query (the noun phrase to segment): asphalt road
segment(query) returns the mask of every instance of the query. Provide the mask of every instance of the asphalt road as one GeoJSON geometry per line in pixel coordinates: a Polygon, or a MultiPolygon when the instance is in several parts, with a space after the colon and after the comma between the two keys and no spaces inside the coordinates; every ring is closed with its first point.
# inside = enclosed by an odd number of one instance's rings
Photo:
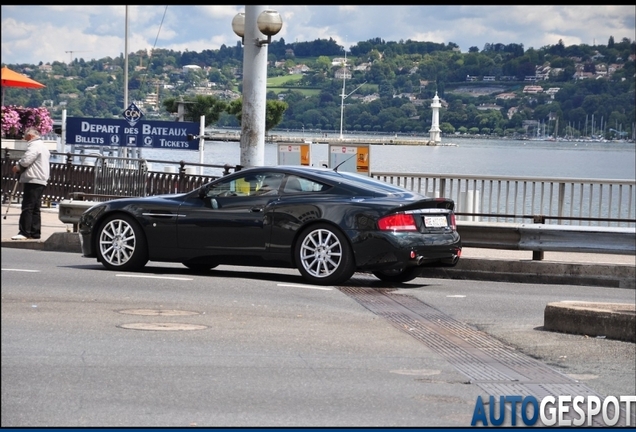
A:
{"type": "Polygon", "coordinates": [[[485,368],[489,349],[502,352],[545,374],[562,375],[570,384],[603,396],[636,395],[636,343],[542,331],[544,308],[548,302],[568,300],[634,303],[636,292],[632,289],[419,278],[408,284],[392,286],[358,273],[346,287],[318,287],[305,284],[296,270],[262,269],[222,266],[207,275],[195,274],[180,265],[150,263],[142,273],[110,273],[95,261],[76,254],[2,248],[2,426],[400,426],[470,426],[477,396],[486,397],[485,384],[471,377],[462,363],[453,359],[456,349],[444,350],[426,336],[437,330],[417,329],[422,319],[403,325],[395,317],[416,313],[418,318],[432,313],[449,328],[435,333],[438,340],[463,346],[456,329],[485,340],[486,349],[477,350],[485,368]],[[407,308],[390,307],[388,302],[401,301],[407,308]],[[368,293],[381,295],[366,299],[368,293]]]}

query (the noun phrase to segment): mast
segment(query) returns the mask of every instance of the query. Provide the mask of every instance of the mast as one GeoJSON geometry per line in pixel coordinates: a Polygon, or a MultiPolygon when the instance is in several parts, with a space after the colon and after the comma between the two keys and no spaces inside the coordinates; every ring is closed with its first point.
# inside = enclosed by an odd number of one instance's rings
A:
{"type": "Polygon", "coordinates": [[[344,56],[343,73],[342,89],[341,98],[341,105],[340,126],[340,134],[339,139],[343,141],[343,120],[344,108],[345,90],[346,68],[346,48],[345,51],[344,56]]]}

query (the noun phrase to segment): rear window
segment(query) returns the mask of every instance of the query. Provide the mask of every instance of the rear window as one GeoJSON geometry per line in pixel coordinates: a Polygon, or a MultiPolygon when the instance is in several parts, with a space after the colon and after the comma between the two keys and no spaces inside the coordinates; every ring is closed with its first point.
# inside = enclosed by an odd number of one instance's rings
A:
{"type": "Polygon", "coordinates": [[[343,177],[350,183],[357,187],[362,188],[369,191],[373,191],[388,194],[394,194],[413,193],[401,187],[400,187],[375,179],[368,176],[349,172],[333,172],[333,176],[343,177]]]}

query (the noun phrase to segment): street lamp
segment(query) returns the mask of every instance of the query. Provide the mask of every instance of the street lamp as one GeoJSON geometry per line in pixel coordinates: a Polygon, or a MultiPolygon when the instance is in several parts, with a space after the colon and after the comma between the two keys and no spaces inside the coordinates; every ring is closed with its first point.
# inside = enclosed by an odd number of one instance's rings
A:
{"type": "MultiPolygon", "coordinates": [[[[274,10],[265,10],[258,15],[256,23],[259,31],[267,37],[267,39],[262,40],[257,37],[254,39],[257,46],[261,47],[264,45],[271,43],[271,37],[279,33],[282,27],[282,19],[279,13],[274,10]]],[[[242,43],[244,44],[245,30],[245,13],[240,12],[232,19],[232,30],[242,39],[242,43]]]]}
{"type": "Polygon", "coordinates": [[[276,11],[267,9],[263,6],[245,5],[245,13],[239,13],[232,19],[232,28],[236,35],[240,37],[244,46],[243,63],[243,96],[241,130],[241,166],[253,166],[264,165],[265,141],[266,88],[267,72],[267,46],[271,41],[271,37],[277,34],[282,28],[282,20],[280,14],[276,11]]]}

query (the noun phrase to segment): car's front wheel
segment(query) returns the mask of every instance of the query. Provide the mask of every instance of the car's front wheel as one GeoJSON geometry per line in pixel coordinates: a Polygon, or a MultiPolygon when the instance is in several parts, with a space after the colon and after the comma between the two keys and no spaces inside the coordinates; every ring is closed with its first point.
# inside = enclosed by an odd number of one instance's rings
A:
{"type": "Polygon", "coordinates": [[[131,271],[140,269],[148,262],[148,255],[145,237],[142,229],[138,223],[130,216],[121,214],[108,217],[100,227],[97,236],[97,247],[98,259],[108,270],[131,271]]]}
{"type": "Polygon", "coordinates": [[[374,271],[373,274],[375,276],[379,279],[385,282],[389,282],[400,283],[408,282],[414,279],[420,275],[422,269],[418,267],[414,266],[411,266],[399,269],[384,270],[374,271]]]}
{"type": "Polygon", "coordinates": [[[322,285],[332,285],[341,283],[351,278],[355,271],[355,263],[352,250],[345,236],[337,229],[327,224],[318,224],[309,227],[301,233],[295,248],[295,257],[298,269],[304,278],[312,283],[322,285]]]}

